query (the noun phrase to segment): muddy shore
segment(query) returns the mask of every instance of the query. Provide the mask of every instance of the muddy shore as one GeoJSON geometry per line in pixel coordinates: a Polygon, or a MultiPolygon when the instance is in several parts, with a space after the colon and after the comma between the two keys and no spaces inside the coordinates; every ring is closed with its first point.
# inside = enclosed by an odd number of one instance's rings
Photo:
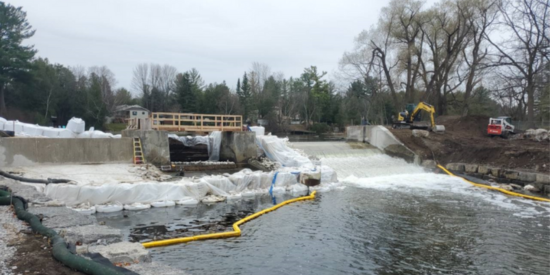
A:
{"type": "Polygon", "coordinates": [[[432,132],[426,137],[414,137],[410,129],[391,129],[392,133],[409,148],[415,152],[422,160],[432,160],[445,165],[449,163],[463,163],[487,165],[500,168],[526,170],[542,173],[550,173],[550,143],[546,141],[539,141],[517,138],[506,139],[498,137],[489,137],[486,133],[487,126],[489,118],[481,116],[457,117],[447,117],[443,116],[436,119],[436,124],[444,125],[447,130],[443,133],[436,133],[432,132]]]}

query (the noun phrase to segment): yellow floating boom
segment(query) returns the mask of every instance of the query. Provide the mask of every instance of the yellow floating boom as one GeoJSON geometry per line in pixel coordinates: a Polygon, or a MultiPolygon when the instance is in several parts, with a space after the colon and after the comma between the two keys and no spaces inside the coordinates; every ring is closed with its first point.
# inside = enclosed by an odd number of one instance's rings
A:
{"type": "Polygon", "coordinates": [[[510,191],[497,187],[481,184],[476,183],[455,175],[442,166],[438,164],[437,167],[441,169],[448,174],[452,176],[460,178],[469,183],[477,187],[485,188],[487,189],[499,191],[506,194],[514,196],[521,197],[533,200],[548,202],[550,202],[550,199],[527,195],[510,191]]]}
{"type": "Polygon", "coordinates": [[[216,233],[199,235],[188,237],[184,237],[164,240],[147,242],[142,244],[145,248],[149,248],[162,246],[166,246],[175,244],[184,243],[201,240],[214,239],[229,238],[234,237],[238,237],[242,234],[239,226],[262,215],[273,211],[285,205],[296,202],[301,201],[307,200],[311,200],[315,199],[316,190],[314,191],[308,196],[306,196],[289,200],[286,201],[264,210],[258,212],[252,215],[246,217],[238,221],[233,224],[233,231],[229,232],[216,233]]]}

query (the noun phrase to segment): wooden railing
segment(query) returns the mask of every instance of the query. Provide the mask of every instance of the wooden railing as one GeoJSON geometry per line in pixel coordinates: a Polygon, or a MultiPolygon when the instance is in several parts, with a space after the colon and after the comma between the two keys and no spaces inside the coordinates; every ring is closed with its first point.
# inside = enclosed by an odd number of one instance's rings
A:
{"type": "Polygon", "coordinates": [[[151,115],[151,128],[155,130],[201,132],[224,131],[242,131],[242,116],[238,115],[221,115],[203,114],[181,113],[154,112],[151,115]]]}

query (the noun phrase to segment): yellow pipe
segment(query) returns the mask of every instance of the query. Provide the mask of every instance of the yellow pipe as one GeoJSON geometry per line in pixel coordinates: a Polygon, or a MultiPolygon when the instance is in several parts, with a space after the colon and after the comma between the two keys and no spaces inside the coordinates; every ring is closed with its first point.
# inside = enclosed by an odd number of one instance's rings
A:
{"type": "Polygon", "coordinates": [[[461,177],[455,175],[446,169],[442,166],[438,164],[437,167],[441,169],[448,174],[452,176],[460,178],[469,183],[477,187],[485,188],[487,189],[499,191],[506,194],[514,196],[521,197],[525,198],[539,201],[550,202],[550,199],[527,195],[510,191],[497,187],[495,187],[487,185],[475,183],[461,177]]]}
{"type": "Polygon", "coordinates": [[[246,217],[236,222],[232,226],[234,231],[228,232],[216,233],[199,235],[188,237],[184,237],[164,240],[147,242],[142,244],[145,248],[149,248],[162,246],[166,246],[175,244],[184,243],[201,240],[214,239],[229,238],[234,237],[238,237],[242,234],[239,226],[262,215],[275,210],[285,205],[296,202],[306,200],[311,200],[315,199],[316,191],[313,191],[310,195],[285,201],[272,207],[266,209],[258,212],[252,215],[246,217]]]}

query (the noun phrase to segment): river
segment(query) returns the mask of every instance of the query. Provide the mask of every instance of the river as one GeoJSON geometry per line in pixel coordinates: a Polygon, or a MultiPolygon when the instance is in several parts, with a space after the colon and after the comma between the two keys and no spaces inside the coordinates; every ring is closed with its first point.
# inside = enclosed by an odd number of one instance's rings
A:
{"type": "MultiPolygon", "coordinates": [[[[548,274],[550,267],[550,204],[512,197],[477,188],[457,178],[424,172],[422,168],[379,153],[376,149],[355,149],[344,143],[331,142],[325,143],[306,142],[294,144],[296,148],[319,157],[322,163],[336,170],[342,187],[319,194],[315,200],[291,204],[241,226],[243,232],[240,238],[203,241],[151,249],[152,257],[167,264],[181,268],[191,274],[501,274],[548,274]]],[[[133,228],[152,223],[166,225],[169,230],[185,225],[219,219],[228,213],[253,212],[272,206],[271,197],[259,196],[254,199],[198,206],[155,209],[130,213],[126,219],[120,219],[119,214],[98,215],[99,219],[129,232],[133,228]]]]}

